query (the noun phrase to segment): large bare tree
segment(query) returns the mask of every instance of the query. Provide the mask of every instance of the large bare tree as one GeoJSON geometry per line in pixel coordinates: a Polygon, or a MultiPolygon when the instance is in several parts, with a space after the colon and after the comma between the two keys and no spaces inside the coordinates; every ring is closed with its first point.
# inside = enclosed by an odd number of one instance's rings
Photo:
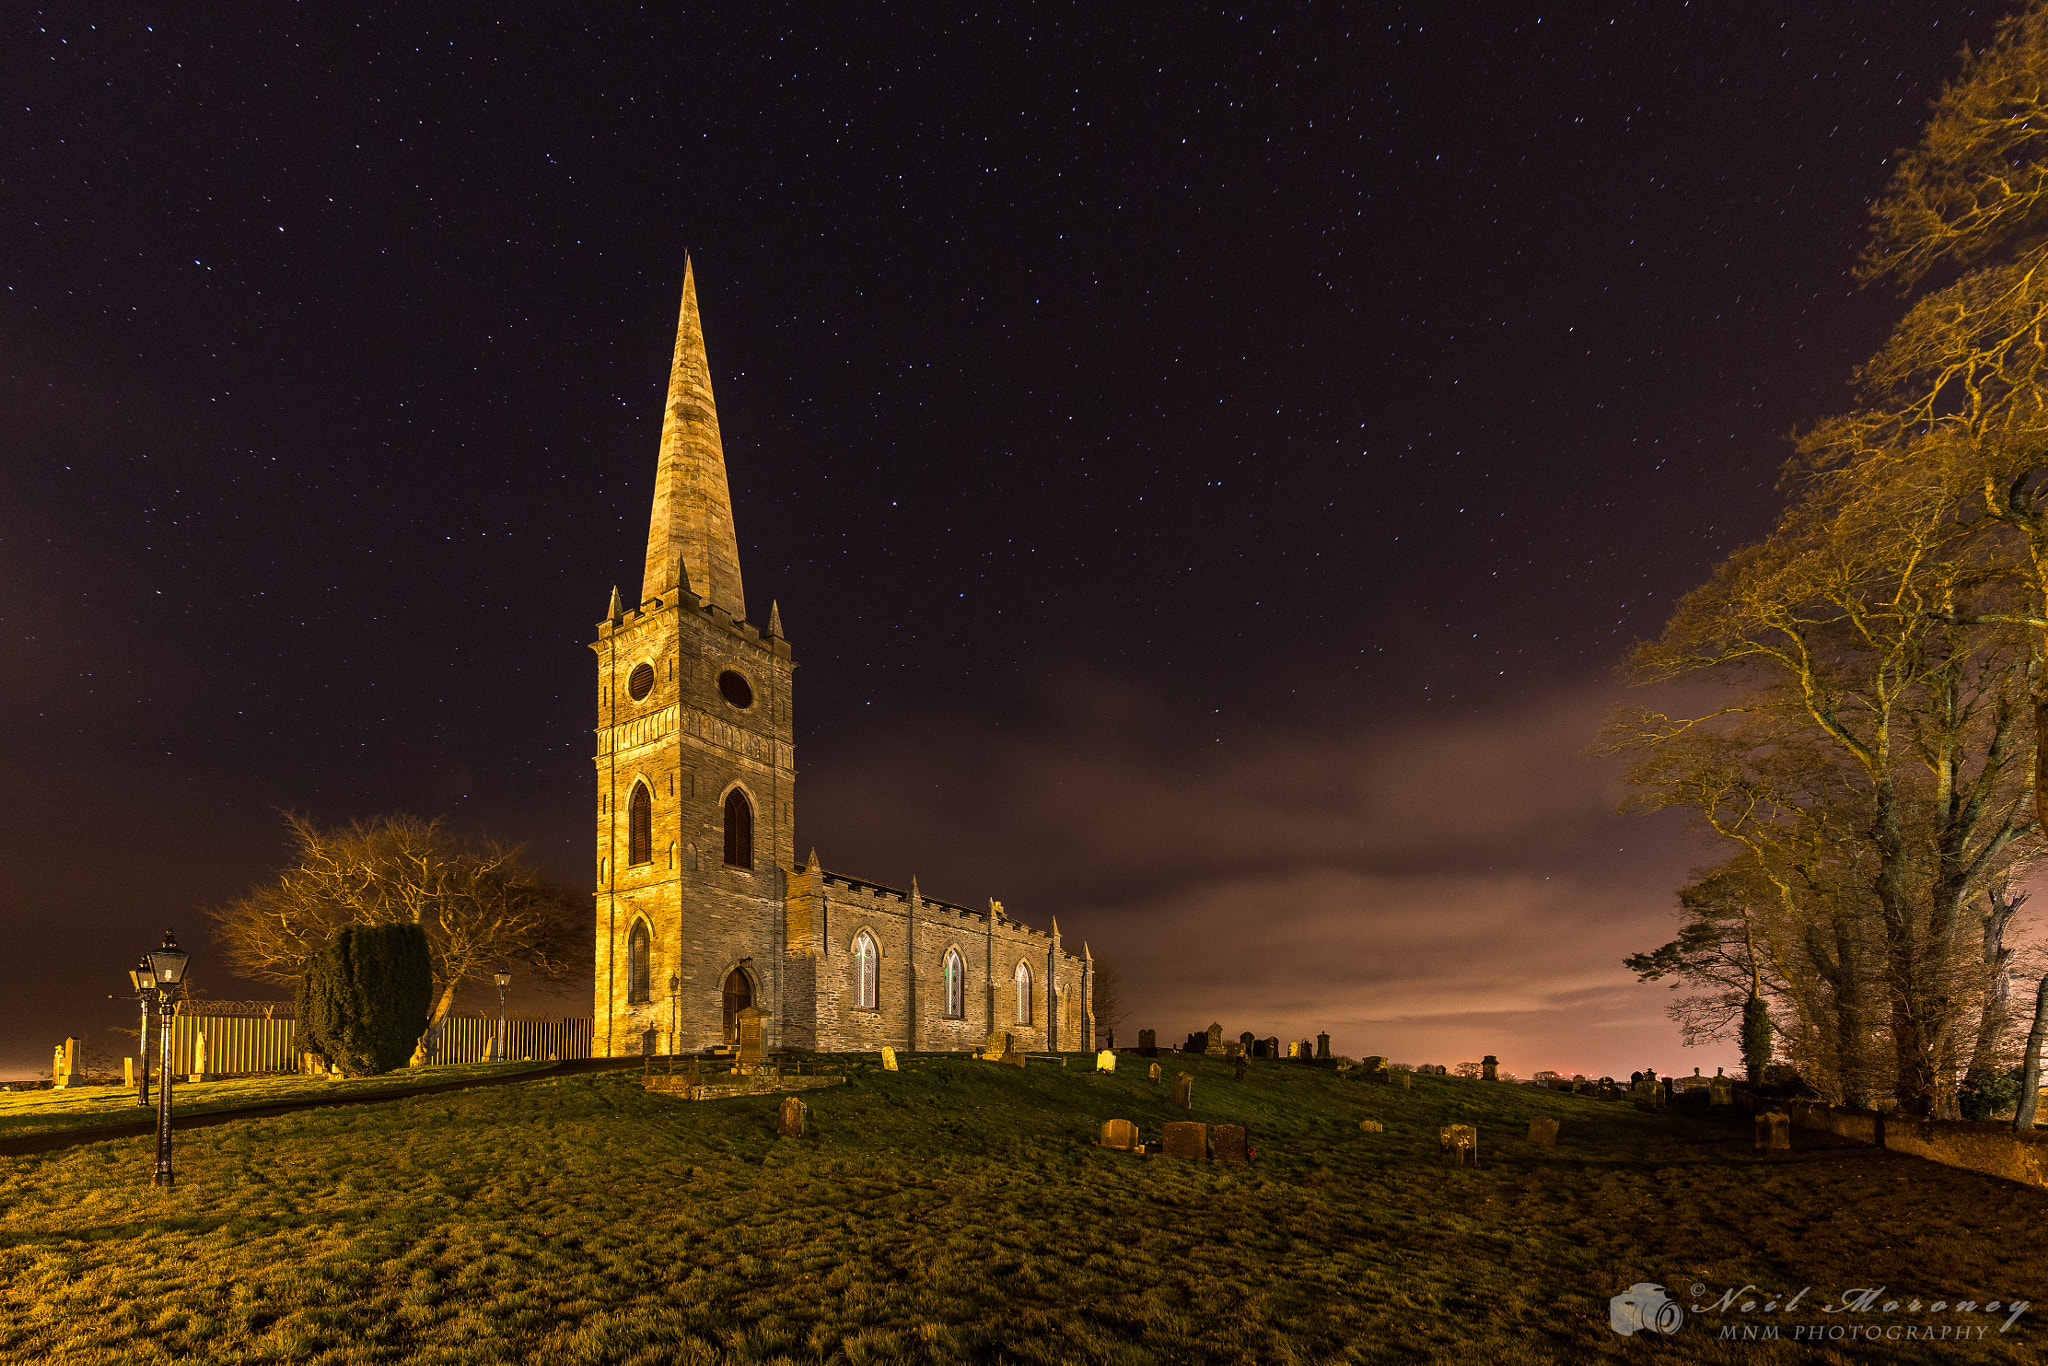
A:
{"type": "Polygon", "coordinates": [[[287,814],[296,856],[274,880],[210,913],[230,966],[243,978],[293,986],[336,927],[346,924],[416,923],[426,931],[433,962],[435,999],[426,1037],[433,1039],[464,984],[481,984],[490,973],[516,963],[546,981],[560,981],[580,968],[589,943],[587,898],[546,880],[524,862],[520,847],[456,837],[438,820],[390,814],[327,829],[298,814],[287,814]]]}

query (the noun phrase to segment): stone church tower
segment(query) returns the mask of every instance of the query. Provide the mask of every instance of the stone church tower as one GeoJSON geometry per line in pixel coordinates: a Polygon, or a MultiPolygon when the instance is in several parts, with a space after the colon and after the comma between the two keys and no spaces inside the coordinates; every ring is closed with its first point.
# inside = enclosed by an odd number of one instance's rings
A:
{"type": "Polygon", "coordinates": [[[598,626],[597,831],[597,974],[593,1050],[603,1055],[699,1048],[730,1036],[738,1009],[756,1005],[769,1014],[764,1044],[776,1044],[785,870],[793,863],[791,684],[795,666],[772,605],[766,630],[748,624],[725,466],[692,270],[686,262],[641,589],[630,606],[614,590],[608,619],[598,626]]]}
{"type": "Polygon", "coordinates": [[[838,1051],[975,1049],[993,1034],[1009,1036],[1019,1052],[1088,1050],[1094,1041],[1091,959],[1066,952],[1056,920],[1046,933],[1007,916],[996,900],[981,912],[883,884],[827,871],[814,852],[799,866],[793,852],[792,654],[773,603],[764,629],[748,623],[722,447],[692,269],[686,264],[640,594],[627,606],[614,588],[607,619],[598,625],[596,953],[593,1053],[598,1056],[696,1051],[734,1038],[739,1010],[761,1010],[764,1046],[838,1051]]]}

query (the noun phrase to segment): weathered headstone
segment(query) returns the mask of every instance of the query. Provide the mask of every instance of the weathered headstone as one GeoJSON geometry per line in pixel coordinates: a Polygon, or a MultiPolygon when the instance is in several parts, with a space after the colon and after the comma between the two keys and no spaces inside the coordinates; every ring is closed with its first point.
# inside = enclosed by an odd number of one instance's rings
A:
{"type": "Polygon", "coordinates": [[[1473,1166],[1478,1166],[1478,1137],[1475,1125],[1452,1124],[1440,1127],[1440,1152],[1453,1156],[1459,1165],[1463,1166],[1469,1158],[1473,1166]]]}
{"type": "Polygon", "coordinates": [[[1006,1053],[998,1060],[1002,1063],[1020,1068],[1027,1067],[1027,1056],[1024,1052],[1013,1047],[1011,1051],[1006,1053]]]}
{"type": "Polygon", "coordinates": [[[885,1045],[880,1048],[881,1062],[884,1071],[894,1072],[898,1071],[897,1058],[892,1046],[885,1045]]]}
{"type": "Polygon", "coordinates": [[[1527,1137],[1529,1143],[1543,1145],[1554,1145],[1558,1134],[1559,1125],[1555,1119],[1546,1117],[1534,1117],[1530,1121],[1527,1137]]]}
{"type": "Polygon", "coordinates": [[[1373,1119],[1365,1119],[1360,1121],[1361,1132],[1370,1133],[1382,1133],[1384,1127],[1381,1121],[1373,1119]]]}
{"type": "Polygon", "coordinates": [[[1215,1056],[1223,1056],[1225,1052],[1223,1040],[1223,1027],[1218,1023],[1213,1023],[1207,1028],[1203,1051],[1208,1055],[1215,1056]]]}
{"type": "Polygon", "coordinates": [[[195,1082],[207,1081],[210,1077],[210,1062],[206,1034],[200,1033],[196,1036],[192,1072],[188,1080],[195,1082]]]}
{"type": "Polygon", "coordinates": [[[1482,1075],[1482,1080],[1493,1081],[1498,1081],[1498,1061],[1494,1055],[1486,1055],[1481,1059],[1482,1075]]]}
{"type": "Polygon", "coordinates": [[[737,1021],[738,1053],[736,1070],[743,1074],[753,1074],[760,1068],[762,1056],[763,1012],[753,1006],[738,1011],[737,1021]]]}
{"type": "Polygon", "coordinates": [[[1329,1060],[1331,1056],[1330,1049],[1330,1036],[1325,1032],[1321,1032],[1316,1037],[1316,1050],[1315,1057],[1319,1060],[1329,1060]]]}
{"type": "Polygon", "coordinates": [[[988,1033],[981,1057],[987,1060],[996,1061],[1002,1060],[1006,1054],[1012,1051],[1013,1043],[1011,1034],[1000,1031],[988,1033]]]}
{"type": "Polygon", "coordinates": [[[1225,1164],[1244,1165],[1250,1160],[1246,1132],[1242,1125],[1221,1124],[1213,1127],[1211,1131],[1215,1160],[1225,1164]]]}
{"type": "Polygon", "coordinates": [[[1103,1147],[1120,1151],[1135,1151],[1139,1145],[1137,1126],[1131,1121],[1123,1119],[1110,1119],[1103,1124],[1100,1143],[1103,1147]]]}
{"type": "Polygon", "coordinates": [[[1265,1057],[1276,1060],[1283,1056],[1277,1037],[1269,1037],[1265,1042],[1265,1057]]]}
{"type": "Polygon", "coordinates": [[[1155,1086],[1162,1080],[1162,1066],[1156,1061],[1150,1064],[1148,1072],[1148,1080],[1155,1086]]]}
{"type": "Polygon", "coordinates": [[[1138,1050],[1140,1057],[1151,1058],[1157,1056],[1156,1031],[1149,1029],[1139,1030],[1139,1039],[1138,1050]]]}
{"type": "Polygon", "coordinates": [[[783,1136],[802,1137],[805,1131],[808,1108],[802,1100],[794,1096],[786,1096],[781,1102],[778,1117],[777,1134],[783,1136]]]}
{"type": "Polygon", "coordinates": [[[1162,1153],[1166,1156],[1205,1161],[1208,1156],[1208,1125],[1199,1121],[1166,1122],[1162,1127],[1162,1153]]]}
{"type": "Polygon", "coordinates": [[[1300,1057],[1300,1046],[1297,1042],[1290,1041],[1287,1046],[1287,1057],[1291,1059],[1300,1057]]]}
{"type": "Polygon", "coordinates": [[[1708,1080],[1710,1107],[1733,1106],[1732,1079],[1718,1075],[1708,1080]]]}
{"type": "Polygon", "coordinates": [[[1240,1053],[1247,1057],[1256,1056],[1256,1047],[1257,1041],[1255,1035],[1249,1031],[1243,1031],[1239,1037],[1238,1042],[1240,1053]]]}
{"type": "Polygon", "coordinates": [[[1192,1079],[1188,1073],[1175,1073],[1172,1098],[1173,1103],[1185,1109],[1191,1109],[1192,1079]]]}
{"type": "Polygon", "coordinates": [[[1392,1076],[1387,1064],[1387,1059],[1381,1055],[1370,1055],[1363,1060],[1361,1067],[1361,1079],[1370,1083],[1391,1084],[1392,1076]]]}
{"type": "Polygon", "coordinates": [[[1297,1056],[1304,1060],[1311,1060],[1313,1056],[1311,1040],[1303,1039],[1299,1043],[1297,1056]]]}
{"type": "Polygon", "coordinates": [[[1755,1115],[1755,1147],[1762,1151],[1789,1151],[1791,1147],[1790,1136],[1790,1120],[1788,1115],[1780,1112],[1763,1112],[1755,1115]]]}
{"type": "Polygon", "coordinates": [[[1116,1054],[1111,1050],[1105,1049],[1098,1052],[1096,1059],[1096,1066],[1095,1070],[1099,1073],[1114,1073],[1116,1064],[1116,1054]]]}

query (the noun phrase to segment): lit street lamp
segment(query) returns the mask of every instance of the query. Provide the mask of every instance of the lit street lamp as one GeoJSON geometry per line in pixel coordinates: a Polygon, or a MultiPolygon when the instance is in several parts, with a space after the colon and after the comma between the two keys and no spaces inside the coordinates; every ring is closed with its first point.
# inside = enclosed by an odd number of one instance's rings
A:
{"type": "Polygon", "coordinates": [[[171,1158],[172,1087],[171,1082],[171,1023],[177,1004],[184,996],[184,982],[189,956],[178,948],[173,931],[167,930],[161,946],[145,956],[151,971],[158,1008],[161,1064],[158,1086],[158,1134],[156,1167],[153,1185],[166,1188],[174,1186],[171,1158]]]}
{"type": "Polygon", "coordinates": [[[493,976],[500,995],[500,1017],[491,1053],[490,1062],[505,1062],[506,1042],[506,1003],[505,992],[511,980],[510,972],[500,971],[493,976]]]}
{"type": "Polygon", "coordinates": [[[680,986],[681,985],[679,976],[672,974],[668,984],[671,1007],[671,1028],[669,1032],[668,1054],[673,1057],[678,1051],[677,1042],[678,1009],[680,986]]]}
{"type": "Polygon", "coordinates": [[[129,976],[136,991],[141,1010],[139,1046],[138,1104],[145,1107],[150,1103],[149,1091],[150,1003],[156,980],[149,958],[145,955],[140,960],[137,968],[130,971],[129,976]]]}

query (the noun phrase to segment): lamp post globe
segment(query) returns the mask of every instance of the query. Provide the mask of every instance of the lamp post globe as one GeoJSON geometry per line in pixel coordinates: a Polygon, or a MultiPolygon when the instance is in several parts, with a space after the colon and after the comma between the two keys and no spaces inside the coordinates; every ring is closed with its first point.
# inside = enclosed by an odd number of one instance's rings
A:
{"type": "Polygon", "coordinates": [[[491,1051],[490,1062],[505,1062],[507,1024],[505,991],[511,980],[511,974],[506,971],[500,971],[494,974],[494,980],[500,995],[500,1016],[491,1051]]]}
{"type": "MultiPolygon", "coordinates": [[[[161,946],[145,956],[159,1015],[160,1064],[157,1091],[158,1114],[157,1157],[153,1185],[168,1189],[174,1185],[171,1151],[172,1090],[171,1065],[172,1022],[178,1004],[184,994],[189,956],[178,948],[173,931],[167,930],[161,946]]],[[[135,976],[139,987],[143,977],[139,967],[135,976]]]]}
{"type": "Polygon", "coordinates": [[[147,955],[142,955],[137,967],[128,973],[136,992],[141,1014],[139,1037],[139,1074],[137,1078],[137,1104],[146,1107],[150,1104],[150,1005],[156,982],[154,970],[147,955]]]}

